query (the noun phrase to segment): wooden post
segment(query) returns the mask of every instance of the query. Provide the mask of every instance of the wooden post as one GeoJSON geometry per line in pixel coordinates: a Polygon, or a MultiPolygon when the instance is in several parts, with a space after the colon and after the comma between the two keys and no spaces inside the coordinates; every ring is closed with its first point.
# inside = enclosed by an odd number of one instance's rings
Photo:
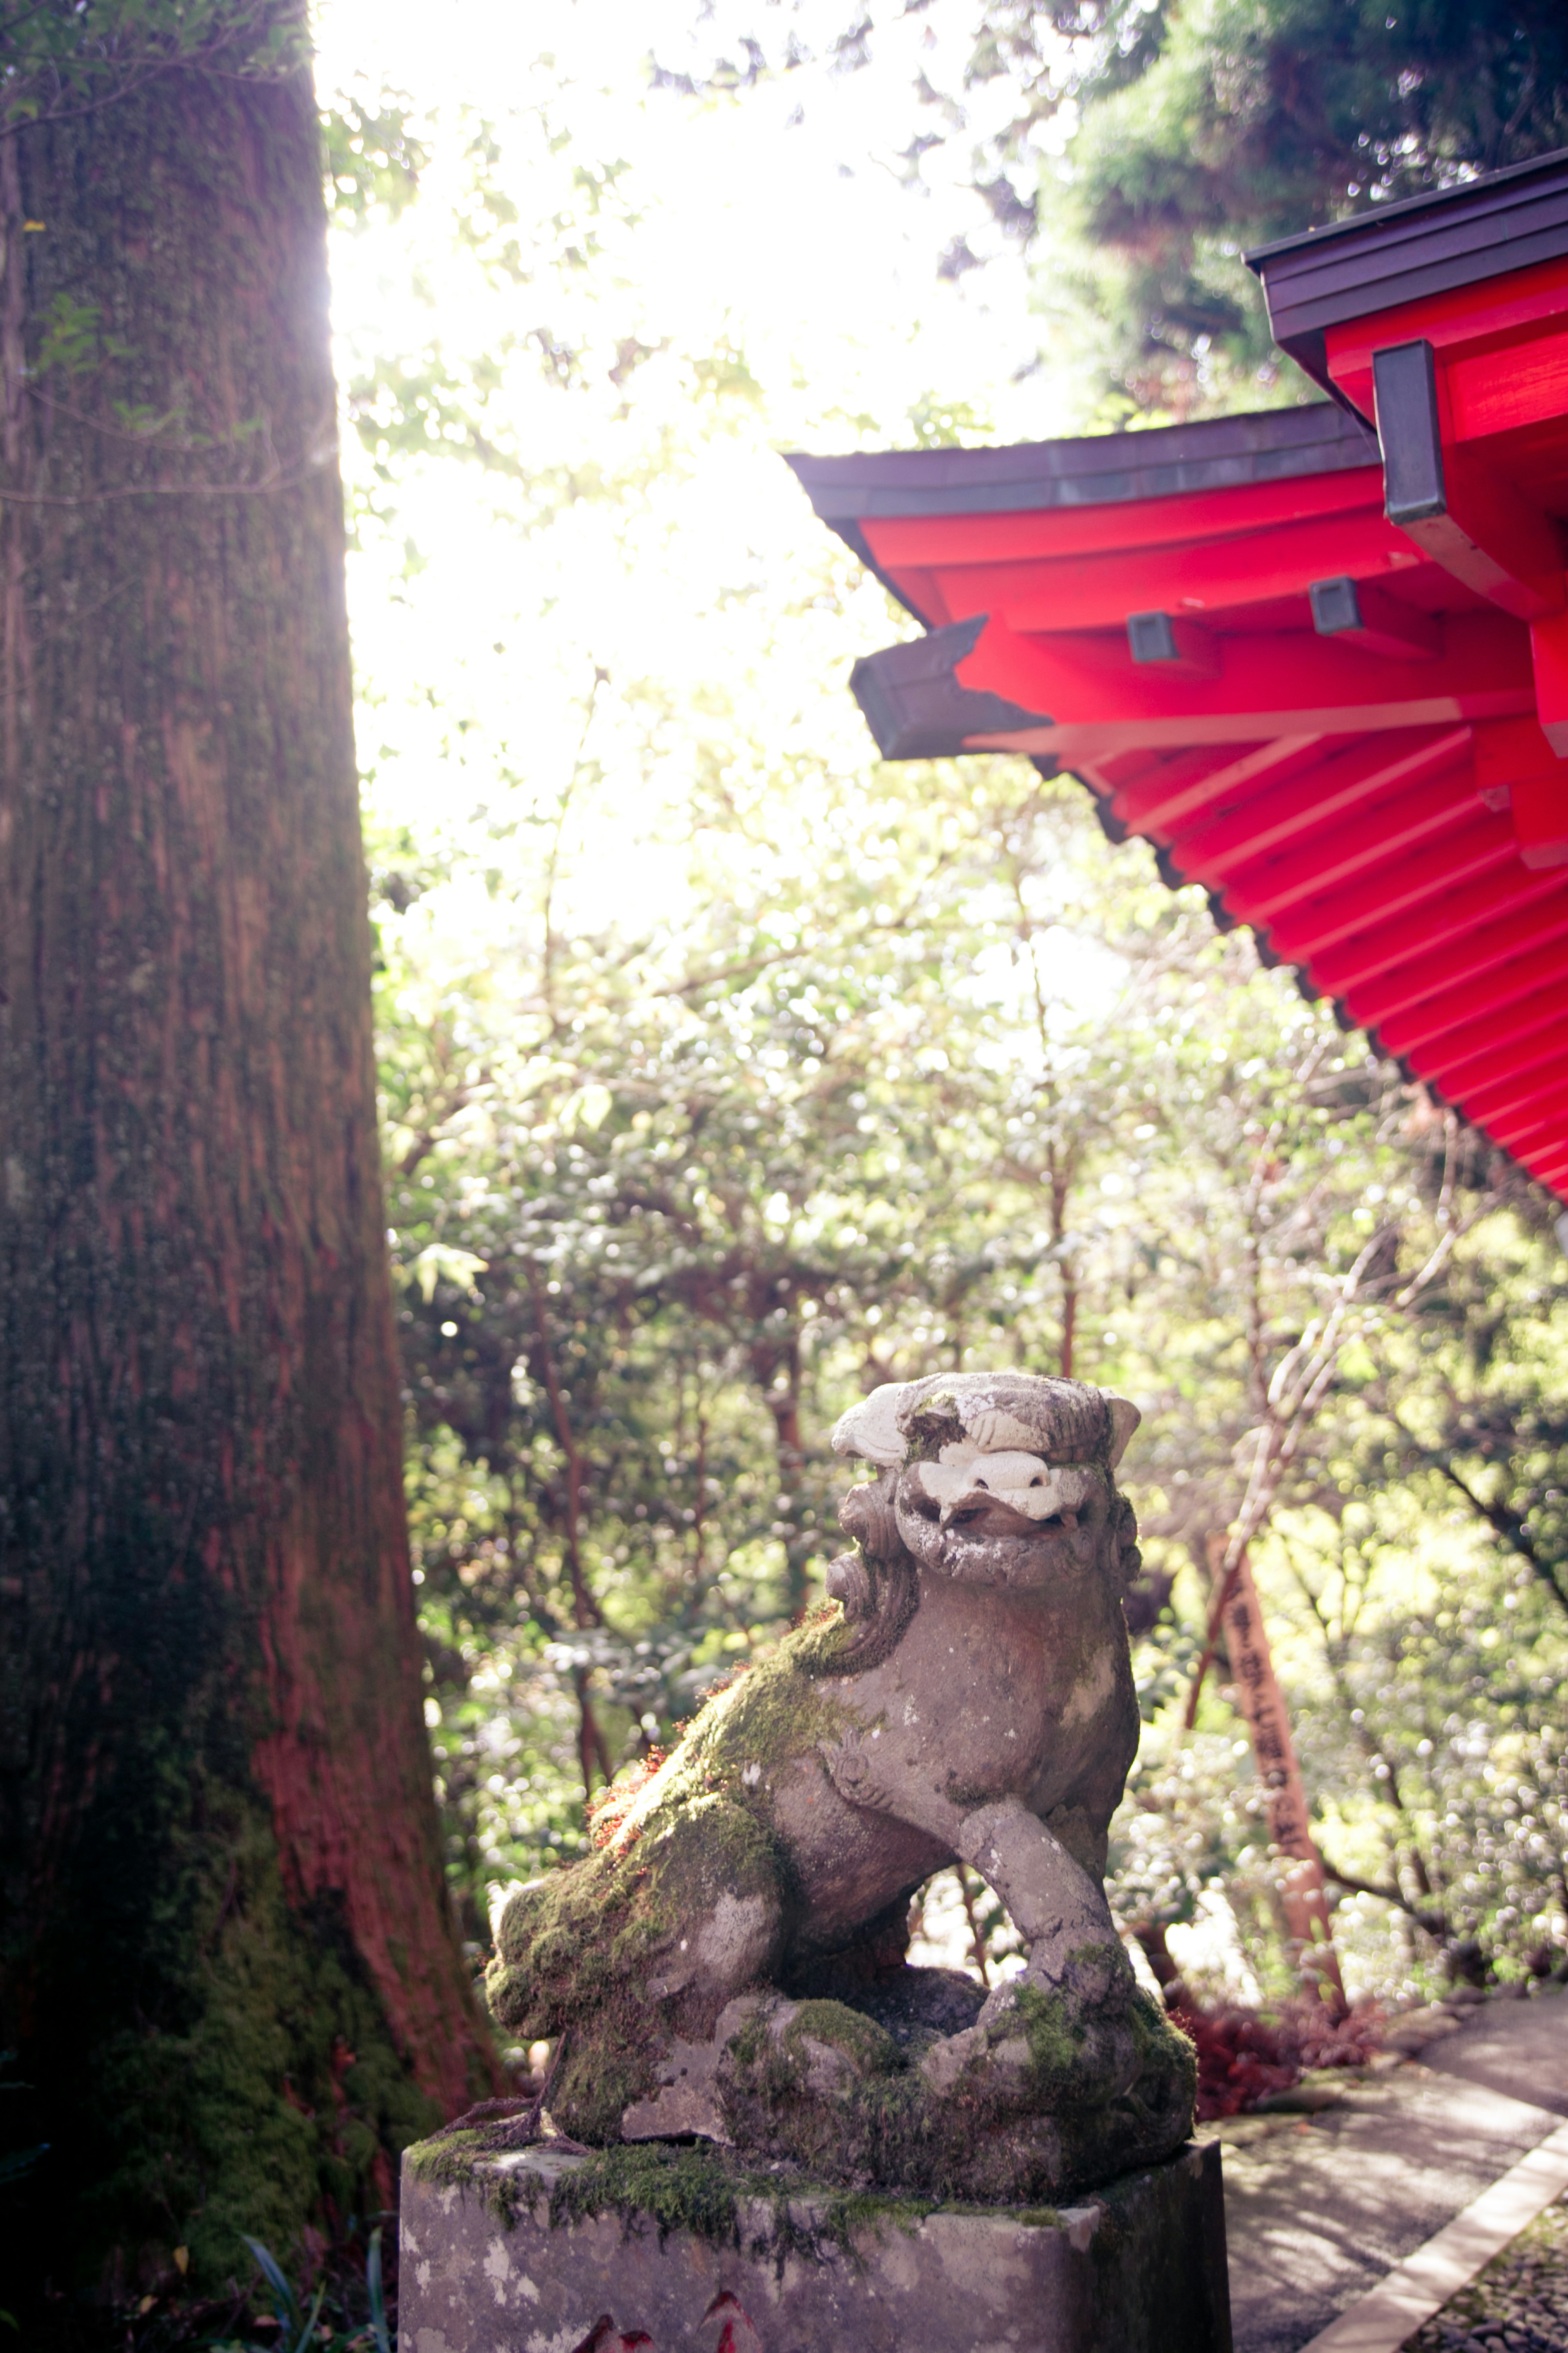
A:
{"type": "MultiPolygon", "coordinates": [[[[1296,1951],[1304,1987],[1342,2013],[1348,2007],[1331,1926],[1322,1862],[1310,1833],[1309,1813],[1289,1715],[1278,1681],[1247,1556],[1243,1554],[1222,1619],[1237,1703],[1247,1722],[1258,1775],[1267,1790],[1269,1838],[1287,1862],[1281,1887],[1289,1938],[1296,1951]]],[[[1226,1537],[1218,1532],[1206,1540],[1210,1568],[1216,1580],[1222,1576],[1226,1537]]]]}

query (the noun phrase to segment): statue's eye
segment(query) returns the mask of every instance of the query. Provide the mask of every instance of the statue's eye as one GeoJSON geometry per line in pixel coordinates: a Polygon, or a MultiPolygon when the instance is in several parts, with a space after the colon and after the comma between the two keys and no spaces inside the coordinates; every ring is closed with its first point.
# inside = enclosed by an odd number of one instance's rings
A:
{"type": "Polygon", "coordinates": [[[973,1483],[976,1487],[986,1492],[990,1492],[986,1482],[982,1478],[976,1478],[973,1483]]]}
{"type": "Polygon", "coordinates": [[[1029,1482],[1031,1487],[1040,1487],[1045,1483],[1042,1475],[1036,1474],[1029,1482]]]}

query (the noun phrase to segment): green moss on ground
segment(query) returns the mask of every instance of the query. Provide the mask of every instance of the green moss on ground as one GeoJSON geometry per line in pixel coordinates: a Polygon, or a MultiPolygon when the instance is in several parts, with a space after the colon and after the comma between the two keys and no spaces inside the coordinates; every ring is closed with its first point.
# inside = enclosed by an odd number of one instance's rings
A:
{"type": "Polygon", "coordinates": [[[481,2126],[447,2130],[412,2146],[405,2154],[405,2168],[412,2179],[430,2186],[465,2185],[474,2178],[477,2167],[486,2158],[499,2153],[505,2144],[502,2137],[481,2126]]]}
{"type": "Polygon", "coordinates": [[[853,2256],[857,2240],[869,2232],[880,2237],[884,2224],[912,2236],[925,2219],[938,2209],[939,2201],[913,2195],[869,2190],[847,2192],[835,2190],[823,2193],[822,2217],[817,2237],[830,2241],[853,2256]]]}
{"type": "Polygon", "coordinates": [[[714,2146],[656,2143],[606,2147],[563,2173],[551,2188],[527,2173],[488,2174],[483,2127],[426,2144],[409,2153],[409,2170],[421,2181],[468,2186],[510,2227],[523,2211],[544,2213],[551,2228],[563,2228],[614,2213],[629,2231],[653,2226],[661,2242],[683,2232],[707,2243],[738,2248],[781,2262],[789,2254],[823,2261],[829,2247],[858,2262],[868,2235],[881,2236],[889,2227],[912,2235],[930,2214],[940,2211],[980,2216],[1005,2215],[1026,2228],[1054,2228],[1059,2219],[1054,2208],[983,2204],[871,2189],[845,2189],[813,2179],[803,2169],[761,2171],[714,2146]],[[757,2228],[758,2208],[767,2219],[757,2228]]]}

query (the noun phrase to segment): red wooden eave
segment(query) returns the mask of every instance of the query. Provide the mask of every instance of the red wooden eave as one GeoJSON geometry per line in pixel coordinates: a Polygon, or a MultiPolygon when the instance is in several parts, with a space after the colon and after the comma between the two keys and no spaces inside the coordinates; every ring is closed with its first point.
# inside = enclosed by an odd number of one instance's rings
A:
{"type": "Polygon", "coordinates": [[[816,507],[929,633],[858,662],[851,681],[882,752],[895,759],[1010,749],[1082,778],[1112,839],[1148,838],[1168,883],[1205,885],[1219,921],[1250,924],[1263,947],[1565,1198],[1568,1177],[1568,153],[1285,242],[1249,259],[1264,279],[1276,335],[1331,396],[1329,403],[1148,431],[994,449],[941,449],[791,460],[816,507]]]}

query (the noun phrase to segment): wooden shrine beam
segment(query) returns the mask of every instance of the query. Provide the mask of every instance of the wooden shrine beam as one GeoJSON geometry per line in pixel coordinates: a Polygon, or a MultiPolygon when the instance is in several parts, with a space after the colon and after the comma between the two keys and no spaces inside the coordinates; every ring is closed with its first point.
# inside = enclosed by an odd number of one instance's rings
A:
{"type": "MultiPolygon", "coordinates": [[[[1407,1014],[1419,1025],[1430,1001],[1445,994],[1455,979],[1456,959],[1451,945],[1436,946],[1347,989],[1344,999],[1347,1012],[1360,1026],[1377,1029],[1380,1037],[1393,1035],[1387,1025],[1399,1015],[1407,1014]]],[[[1480,923],[1464,933],[1464,973],[1483,982],[1492,972],[1550,940],[1562,941],[1568,933],[1568,887],[1563,886],[1531,902],[1514,901],[1506,918],[1480,923]]],[[[1426,1032],[1418,1029],[1410,1033],[1407,1043],[1426,1032]]]]}
{"type": "Polygon", "coordinates": [[[855,689],[889,757],[1015,752],[1085,781],[1108,836],[1150,839],[1163,879],[1205,889],[1217,922],[1249,923],[1265,955],[1295,965],[1316,992],[1542,1173],[1568,1151],[1568,550],[1558,510],[1568,505],[1568,153],[1289,238],[1256,257],[1279,339],[1331,396],[1323,406],[999,448],[890,451],[791,460],[818,512],[932,633],[857,665],[855,689]]]}
{"type": "Polygon", "coordinates": [[[1312,955],[1312,973],[1317,986],[1342,1000],[1351,989],[1387,975],[1398,976],[1415,957],[1449,950],[1480,923],[1518,913],[1563,887],[1559,878],[1529,873],[1514,860],[1502,859],[1478,875],[1450,879],[1451,887],[1437,892],[1416,912],[1384,922],[1373,909],[1365,926],[1312,955]]]}
{"type": "Polygon", "coordinates": [[[1218,638],[1220,676],[1166,678],[1162,663],[1132,661],[1124,640],[1108,634],[1022,636],[992,618],[954,668],[960,685],[1053,716],[1041,729],[996,731],[971,739],[970,748],[1054,753],[1067,763],[1142,744],[1189,745],[1435,724],[1531,712],[1535,705],[1527,633],[1505,615],[1477,612],[1448,623],[1447,653],[1441,664],[1377,659],[1309,632],[1273,630],[1218,638]]]}
{"type": "Polygon", "coordinates": [[[1270,923],[1289,908],[1411,850],[1469,821],[1479,809],[1468,762],[1383,797],[1359,811],[1354,824],[1308,829],[1305,840],[1237,868],[1227,879],[1223,894],[1228,906],[1245,921],[1270,923]]]}
{"type": "Polygon", "coordinates": [[[1318,829],[1303,828],[1300,837],[1232,869],[1225,893],[1238,913],[1245,904],[1248,920],[1268,919],[1315,892],[1321,893],[1479,815],[1468,763],[1448,765],[1440,774],[1394,792],[1384,790],[1356,809],[1352,822],[1318,829]]]}
{"type": "Polygon", "coordinates": [[[1173,861],[1184,875],[1216,887],[1265,854],[1311,837],[1320,826],[1340,826],[1347,815],[1393,786],[1436,774],[1468,750],[1469,730],[1438,727],[1410,731],[1387,731],[1310,765],[1289,756],[1290,775],[1279,783],[1263,771],[1249,797],[1224,790],[1225,809],[1179,833],[1171,843],[1173,861]]]}
{"type": "Polygon", "coordinates": [[[1494,1114],[1500,1124],[1512,1132],[1527,1132],[1533,1120],[1552,1118],[1552,1113],[1568,1113],[1568,1057],[1564,1057],[1535,1074],[1535,1084],[1528,1094],[1514,1082],[1514,1102],[1494,1114]]]}
{"type": "Polygon", "coordinates": [[[1568,1051],[1563,1051],[1542,1066],[1490,1080],[1481,1073],[1461,1089],[1448,1089],[1449,1098],[1470,1118],[1488,1124],[1492,1117],[1505,1117],[1521,1104],[1544,1099],[1555,1100],[1560,1092],[1568,1092],[1568,1051]]]}
{"type": "Polygon", "coordinates": [[[1378,1025],[1379,1042],[1386,1053],[1396,1057],[1423,1050],[1429,1067],[1436,1068],[1430,1058],[1479,1013],[1491,1018],[1505,1008],[1515,1008],[1563,973],[1563,935],[1568,928],[1568,905],[1561,912],[1555,930],[1541,945],[1486,968],[1479,966],[1474,954],[1467,951],[1464,978],[1378,1025]]]}
{"type": "Polygon", "coordinates": [[[1531,626],[1531,634],[1537,712],[1542,731],[1559,759],[1568,759],[1568,614],[1559,614],[1531,626]]]}
{"type": "Polygon", "coordinates": [[[1245,789],[1271,782],[1309,757],[1323,739],[1312,733],[1275,737],[1261,743],[1205,747],[1202,752],[1169,756],[1157,773],[1115,791],[1110,803],[1114,815],[1127,829],[1170,840],[1184,820],[1245,789]]]}
{"type": "Polygon", "coordinates": [[[1503,1075],[1511,1053],[1531,1050],[1541,1032],[1551,1032],[1544,1043],[1552,1049],[1560,1045],[1568,1016],[1568,981],[1558,965],[1555,976],[1531,990],[1510,1007],[1507,1025],[1500,1025],[1489,1007],[1422,1046],[1422,1071],[1440,1084],[1472,1062],[1477,1056],[1487,1056],[1499,1076],[1503,1075]]]}
{"type": "Polygon", "coordinates": [[[1419,336],[1373,351],[1375,416],[1384,453],[1387,517],[1426,555],[1468,588],[1528,623],[1563,610],[1563,550],[1559,525],[1475,448],[1459,442],[1452,426],[1447,374],[1429,340],[1419,336]]]}
{"type": "Polygon", "coordinates": [[[1549,1099],[1533,1103],[1528,1109],[1499,1124],[1495,1131],[1496,1140],[1516,1155],[1543,1147],[1562,1133],[1562,1105],[1553,1106],[1549,1099]]]}
{"type": "MultiPolygon", "coordinates": [[[[1366,503],[1352,512],[1254,530],[1239,529],[1233,516],[1222,534],[1197,537],[1183,550],[1180,569],[1182,610],[1209,619],[1288,598],[1308,599],[1311,585],[1341,576],[1380,586],[1399,575],[1400,558],[1413,569],[1420,560],[1383,512],[1381,474],[1370,469],[1360,480],[1366,503]]],[[[1002,560],[988,553],[967,564],[933,563],[928,550],[918,567],[883,563],[915,602],[918,583],[933,585],[952,619],[988,611],[1025,633],[1121,628],[1129,612],[1163,606],[1170,593],[1173,566],[1168,544],[1002,560]]],[[[880,549],[886,529],[871,526],[867,538],[880,549]]]]}
{"type": "MultiPolygon", "coordinates": [[[[1302,470],[1266,480],[1244,479],[1227,459],[1217,469],[1198,460],[1155,470],[1163,487],[1151,480],[1138,498],[1107,501],[1081,476],[1066,503],[1048,495],[1045,482],[1020,480],[1005,506],[997,506],[973,471],[977,452],[943,452],[948,469],[962,471],[965,487],[952,484],[942,495],[960,502],[952,512],[933,512],[918,486],[899,492],[879,490],[868,480],[877,459],[861,460],[863,507],[852,524],[864,548],[883,571],[1099,559],[1114,554],[1135,558],[1162,547],[1185,565],[1195,543],[1286,532],[1372,510],[1382,514],[1381,461],[1375,438],[1325,406],[1313,412],[1271,412],[1267,428],[1305,421],[1354,434],[1353,467],[1302,470]],[[1207,470],[1216,477],[1210,488],[1183,491],[1175,475],[1207,470]],[[878,501],[898,500],[899,511],[875,511],[878,501]]],[[[1192,428],[1163,428],[1168,438],[1184,437],[1190,448],[1259,420],[1215,419],[1192,428]]],[[[1115,443],[1107,436],[1056,443],[1078,469],[1115,443]]],[[[847,527],[841,501],[826,500],[807,483],[817,512],[837,531],[847,527]]],[[[1385,527],[1384,544],[1404,554],[1405,541],[1385,527]]],[[[923,478],[936,453],[921,453],[917,464],[923,478]]],[[[790,459],[799,472],[824,460],[790,459]]],[[[1129,450],[1132,437],[1120,437],[1121,449],[1129,450]]],[[[1139,437],[1145,451],[1161,446],[1139,437]]]]}
{"type": "MultiPolygon", "coordinates": [[[[1506,1038],[1499,1038],[1496,1023],[1486,1025],[1489,1036],[1463,1062],[1444,1061],[1444,1067],[1429,1075],[1461,1104],[1477,1090],[1528,1075],[1537,1079],[1561,1055],[1565,1013],[1561,1009],[1544,1012],[1539,1021],[1520,1011],[1510,1020],[1506,1038]],[[1528,1019],[1528,1027],[1515,1026],[1528,1019]]],[[[1568,1008],[1568,996],[1562,1004],[1568,1008]]]]}
{"type": "MultiPolygon", "coordinates": [[[[1328,986],[1315,976],[1317,955],[1354,934],[1443,896],[1457,881],[1478,877],[1500,867],[1517,867],[1517,850],[1508,818],[1479,814],[1468,824],[1447,833],[1439,846],[1422,849],[1370,878],[1359,878],[1339,890],[1297,902],[1267,926],[1271,944],[1284,961],[1312,965],[1316,986],[1328,986]]],[[[1238,904],[1235,911],[1242,920],[1252,920],[1238,904]]]]}

